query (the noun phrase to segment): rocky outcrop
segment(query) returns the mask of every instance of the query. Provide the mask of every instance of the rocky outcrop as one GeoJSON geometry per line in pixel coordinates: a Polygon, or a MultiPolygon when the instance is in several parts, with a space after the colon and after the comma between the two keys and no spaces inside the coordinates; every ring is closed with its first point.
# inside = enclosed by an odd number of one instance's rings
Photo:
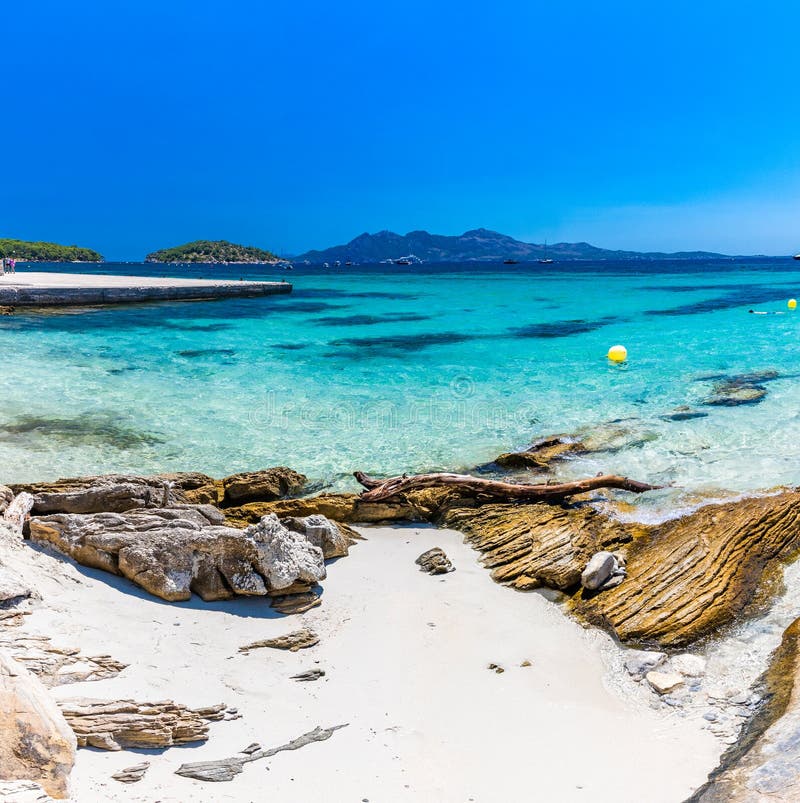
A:
{"type": "Polygon", "coordinates": [[[559,506],[544,504],[489,504],[476,508],[455,507],[442,513],[441,524],[462,531],[470,543],[483,553],[483,564],[490,569],[494,580],[522,590],[547,587],[571,594],[570,607],[579,617],[613,632],[622,642],[681,647],[707,635],[742,612],[752,602],[759,588],[767,588],[780,572],[782,562],[800,549],[800,492],[787,492],[777,495],[706,506],[686,516],[653,526],[625,523],[585,505],[559,506]],[[601,592],[581,590],[581,577],[591,557],[601,551],[613,553],[619,562],[625,562],[626,580],[601,592]]]}
{"type": "Polygon", "coordinates": [[[614,551],[633,540],[634,529],[610,519],[587,506],[565,507],[543,504],[524,505],[504,504],[492,504],[477,508],[453,508],[444,514],[442,524],[461,531],[466,535],[467,541],[483,553],[483,564],[490,569],[494,580],[524,590],[547,587],[568,592],[579,586],[582,572],[592,555],[601,550],[614,551]]]}
{"type": "Polygon", "coordinates": [[[231,506],[240,505],[250,502],[269,502],[299,493],[304,487],[307,481],[307,477],[286,467],[275,467],[269,469],[232,475],[222,480],[224,494],[222,502],[224,506],[231,506]]]}
{"type": "Polygon", "coordinates": [[[257,743],[252,744],[247,747],[236,756],[215,761],[195,762],[181,765],[175,774],[204,781],[217,782],[231,781],[234,777],[242,772],[245,764],[273,756],[280,752],[299,749],[312,743],[327,740],[338,730],[347,726],[346,723],[326,728],[316,727],[315,729],[296,738],[287,743],[274,748],[264,749],[257,743]]]}
{"type": "Polygon", "coordinates": [[[572,434],[551,435],[538,439],[529,447],[521,451],[502,454],[495,459],[494,463],[506,469],[515,470],[521,469],[548,472],[558,463],[571,458],[600,453],[612,454],[622,449],[639,447],[657,438],[655,433],[643,428],[640,419],[632,418],[612,421],[590,429],[581,429],[572,434]]]}
{"type": "Polygon", "coordinates": [[[166,506],[171,502],[171,485],[165,480],[128,475],[111,475],[63,479],[50,483],[11,485],[15,493],[31,493],[34,499],[33,514],[38,515],[53,513],[75,513],[124,512],[135,509],[166,506]]]}
{"type": "Polygon", "coordinates": [[[445,574],[455,570],[451,562],[444,551],[441,548],[435,547],[421,554],[416,560],[415,563],[420,566],[420,570],[432,575],[445,574]]]}
{"type": "Polygon", "coordinates": [[[188,600],[194,592],[207,601],[231,598],[236,595],[263,595],[288,588],[297,583],[312,585],[325,578],[326,574],[322,550],[310,543],[304,535],[285,529],[275,515],[264,517],[258,524],[243,530],[223,526],[223,515],[215,507],[180,505],[175,507],[134,510],[126,513],[60,514],[32,518],[30,525],[31,541],[54,547],[84,565],[122,575],[156,596],[169,601],[188,600]]]}
{"type": "Polygon", "coordinates": [[[60,799],[68,797],[68,781],[75,757],[76,739],[56,704],[42,685],[22,666],[0,650],[0,771],[5,781],[21,780],[38,782],[49,796],[60,799]]]}
{"type": "Polygon", "coordinates": [[[786,559],[800,548],[800,493],[789,492],[778,495],[706,506],[689,515],[654,526],[636,528],[636,536],[625,550],[627,559],[627,579],[619,586],[588,599],[578,594],[573,601],[573,610],[591,623],[608,628],[622,641],[648,643],[677,647],[691,643],[733,619],[752,601],[758,588],[778,574],[781,560],[786,559]]]}
{"type": "Polygon", "coordinates": [[[299,492],[306,483],[306,477],[286,467],[275,467],[268,469],[233,475],[220,480],[198,472],[182,472],[145,476],[117,474],[62,479],[49,483],[21,484],[10,486],[14,493],[30,493],[34,496],[33,514],[40,515],[55,513],[74,513],[125,512],[135,509],[165,507],[173,503],[210,504],[221,506],[241,505],[246,502],[269,502],[299,492]]]}
{"type": "Polygon", "coordinates": [[[709,777],[709,782],[696,792],[686,803],[761,803],[766,800],[778,803],[793,803],[800,798],[800,618],[785,631],[780,647],[774,655],[770,667],[759,682],[766,702],[761,709],[750,721],[740,738],[722,757],[719,766],[709,777]]]}
{"type": "Polygon", "coordinates": [[[262,648],[268,648],[286,650],[294,652],[314,646],[319,643],[319,636],[312,630],[305,628],[279,637],[252,642],[239,648],[239,652],[247,654],[252,650],[262,648]]]}
{"type": "Polygon", "coordinates": [[[77,738],[78,747],[91,747],[115,751],[124,748],[164,748],[179,744],[205,741],[208,737],[208,722],[224,718],[225,706],[221,704],[207,709],[192,709],[172,701],[138,702],[131,700],[112,701],[81,698],[60,701],[59,705],[67,723],[77,738]]]}
{"type": "Polygon", "coordinates": [[[227,522],[233,526],[242,526],[259,521],[263,516],[274,512],[280,519],[306,517],[312,515],[322,515],[336,522],[347,522],[370,523],[390,521],[426,521],[428,517],[427,512],[418,510],[409,502],[371,503],[362,502],[357,494],[341,493],[325,493],[314,496],[281,500],[263,503],[250,503],[224,509],[227,522]]]}
{"type": "Polygon", "coordinates": [[[288,517],[281,520],[281,524],[291,530],[302,534],[311,543],[321,549],[326,560],[347,555],[351,541],[345,529],[323,516],[316,513],[305,517],[288,517]]]}
{"type": "Polygon", "coordinates": [[[562,435],[558,435],[537,440],[529,447],[523,451],[504,453],[498,456],[494,462],[506,469],[527,469],[549,471],[553,463],[563,460],[567,455],[585,454],[585,449],[582,443],[577,439],[562,435]]]}

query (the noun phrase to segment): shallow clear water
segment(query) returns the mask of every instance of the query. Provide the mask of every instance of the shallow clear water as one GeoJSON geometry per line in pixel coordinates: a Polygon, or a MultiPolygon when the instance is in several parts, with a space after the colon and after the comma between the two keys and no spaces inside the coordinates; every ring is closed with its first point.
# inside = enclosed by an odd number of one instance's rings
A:
{"type": "Polygon", "coordinates": [[[298,268],[291,272],[241,266],[189,268],[108,264],[99,270],[111,272],[288,279],[295,284],[292,296],[202,303],[175,303],[1,317],[0,479],[7,482],[111,471],[203,470],[215,475],[287,463],[325,486],[345,487],[354,468],[380,473],[473,467],[542,435],[602,427],[614,419],[615,450],[565,464],[565,476],[610,471],[680,487],[642,504],[769,487],[797,481],[800,450],[800,314],[748,315],[748,308],[785,311],[787,298],[800,294],[800,274],[791,260],[747,260],[713,263],[569,264],[546,266],[469,265],[405,267],[298,268]],[[702,406],[713,385],[701,376],[767,370],[779,371],[762,403],[736,407],[702,406]],[[628,346],[628,364],[612,366],[603,355],[616,342],[628,346]],[[662,419],[683,404],[708,416],[682,421],[662,419]]]}

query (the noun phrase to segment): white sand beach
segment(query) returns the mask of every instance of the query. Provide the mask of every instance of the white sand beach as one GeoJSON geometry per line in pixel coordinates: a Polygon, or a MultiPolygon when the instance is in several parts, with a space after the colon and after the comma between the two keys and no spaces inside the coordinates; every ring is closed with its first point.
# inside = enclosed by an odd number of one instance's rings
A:
{"type": "Polygon", "coordinates": [[[170,699],[196,707],[222,702],[239,709],[242,719],[212,723],[207,743],[152,751],[79,749],[72,780],[74,801],[160,801],[164,803],[279,800],[492,802],[513,800],[676,803],[702,784],[719,757],[720,745],[696,720],[654,711],[636,694],[625,699],[604,685],[605,666],[600,646],[607,637],[583,629],[539,593],[521,593],[496,585],[458,532],[411,526],[363,528],[366,539],[329,565],[322,606],[299,616],[276,615],[263,598],[206,604],[198,599],[173,605],[155,599],[123,579],[41,555],[35,557],[37,582],[45,601],[27,620],[23,631],[49,634],[59,646],[81,647],[85,654],[107,653],[130,666],[113,679],[54,688],[57,697],[170,699]],[[328,740],[246,765],[243,773],[228,783],[206,783],[173,775],[180,763],[231,757],[252,742],[276,747],[310,730],[346,723],[328,740]],[[257,639],[280,635],[303,626],[313,627],[322,639],[317,646],[294,653],[265,648],[240,655],[238,647],[257,639]],[[457,570],[452,574],[429,577],[414,564],[417,555],[434,545],[444,548],[457,570]],[[111,779],[112,773],[144,760],[152,763],[143,780],[130,786],[111,779]],[[308,684],[291,680],[289,676],[311,668],[325,669],[325,678],[308,684]],[[487,668],[490,662],[504,667],[502,675],[487,668]]]}
{"type": "Polygon", "coordinates": [[[0,304],[46,306],[53,305],[130,303],[140,301],[167,300],[195,300],[245,296],[282,294],[291,292],[293,286],[286,282],[272,282],[249,280],[177,278],[160,276],[137,276],[24,271],[19,273],[0,275],[0,304]]]}

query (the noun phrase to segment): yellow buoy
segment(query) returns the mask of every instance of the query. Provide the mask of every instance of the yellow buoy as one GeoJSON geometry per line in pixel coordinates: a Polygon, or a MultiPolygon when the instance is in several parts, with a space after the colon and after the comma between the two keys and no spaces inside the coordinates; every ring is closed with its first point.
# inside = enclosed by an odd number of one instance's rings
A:
{"type": "Polygon", "coordinates": [[[797,307],[797,300],[793,298],[788,300],[787,305],[790,310],[795,310],[797,307]]]}
{"type": "Polygon", "coordinates": [[[619,363],[624,362],[627,358],[627,349],[621,345],[614,345],[609,350],[607,356],[609,360],[619,363]]]}

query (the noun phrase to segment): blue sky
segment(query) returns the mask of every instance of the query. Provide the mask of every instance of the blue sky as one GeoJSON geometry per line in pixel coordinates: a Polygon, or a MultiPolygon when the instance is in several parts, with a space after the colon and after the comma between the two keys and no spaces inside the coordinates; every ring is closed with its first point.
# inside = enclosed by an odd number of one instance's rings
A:
{"type": "Polygon", "coordinates": [[[293,253],[343,242],[364,231],[426,229],[447,235],[482,226],[534,241],[587,240],[603,247],[670,250],[701,248],[736,253],[791,253],[800,250],[800,120],[796,37],[800,22],[800,7],[787,2],[560,2],[357,2],[162,0],[33,0],[3,4],[0,235],[95,246],[109,258],[136,259],[153,249],[199,238],[223,238],[293,253]]]}

